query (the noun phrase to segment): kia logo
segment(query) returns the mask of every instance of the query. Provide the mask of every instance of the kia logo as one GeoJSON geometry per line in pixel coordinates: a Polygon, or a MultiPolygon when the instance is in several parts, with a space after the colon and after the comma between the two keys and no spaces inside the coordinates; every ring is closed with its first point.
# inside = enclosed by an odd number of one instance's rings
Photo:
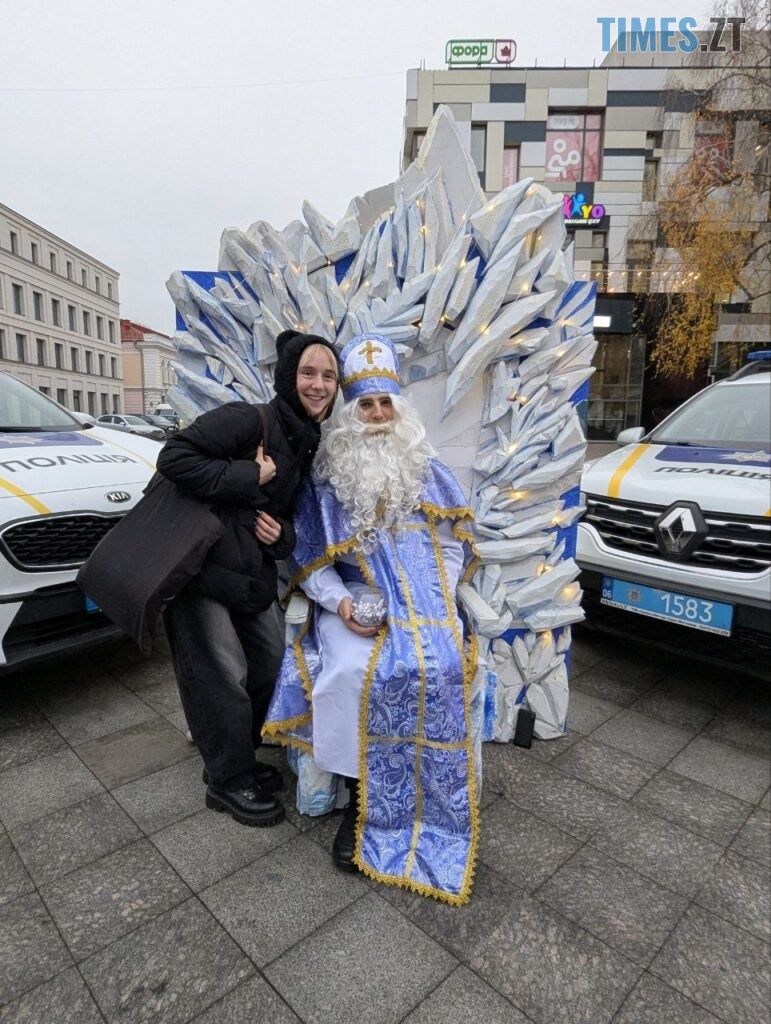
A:
{"type": "Polygon", "coordinates": [[[114,503],[123,503],[130,500],[131,496],[128,492],[122,491],[113,491],[105,494],[107,501],[114,503]]]}

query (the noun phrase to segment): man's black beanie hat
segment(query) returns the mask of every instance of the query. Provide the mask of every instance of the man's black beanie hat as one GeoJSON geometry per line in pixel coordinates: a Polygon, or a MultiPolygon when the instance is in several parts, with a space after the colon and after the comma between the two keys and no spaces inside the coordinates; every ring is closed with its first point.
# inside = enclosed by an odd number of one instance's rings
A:
{"type": "Polygon", "coordinates": [[[278,357],[274,372],[274,391],[291,405],[302,415],[307,415],[300,404],[296,389],[297,372],[302,353],[310,346],[318,344],[327,348],[333,355],[339,378],[340,370],[338,354],[332,343],[320,336],[302,333],[292,330],[285,330],[276,338],[276,349],[278,357]]]}

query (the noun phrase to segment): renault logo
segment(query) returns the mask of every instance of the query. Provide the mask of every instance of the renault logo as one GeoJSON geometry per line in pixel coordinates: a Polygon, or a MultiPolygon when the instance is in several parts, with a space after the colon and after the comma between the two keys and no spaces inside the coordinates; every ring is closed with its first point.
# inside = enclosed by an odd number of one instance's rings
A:
{"type": "Polygon", "coordinates": [[[708,529],[700,508],[693,502],[680,502],[671,506],[657,519],[654,529],[657,542],[661,553],[672,559],[685,560],[707,535],[708,529]]]}
{"type": "Polygon", "coordinates": [[[128,492],[122,491],[113,491],[105,494],[106,500],[112,503],[123,503],[130,500],[131,496],[128,492]]]}

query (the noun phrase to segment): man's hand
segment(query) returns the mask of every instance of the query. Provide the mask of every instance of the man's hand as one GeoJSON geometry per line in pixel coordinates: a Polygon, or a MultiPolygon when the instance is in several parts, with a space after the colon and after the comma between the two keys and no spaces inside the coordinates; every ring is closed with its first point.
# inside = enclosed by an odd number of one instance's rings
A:
{"type": "Polygon", "coordinates": [[[255,516],[255,534],[258,540],[265,545],[272,545],[280,539],[282,530],[281,524],[268,514],[262,511],[258,511],[255,516]]]}
{"type": "Polygon", "coordinates": [[[260,476],[260,484],[266,484],[276,476],[276,467],[274,462],[271,457],[264,454],[263,445],[258,446],[255,458],[255,463],[259,466],[260,476]]]}
{"type": "Polygon", "coordinates": [[[338,613],[348,628],[357,635],[368,638],[376,635],[380,628],[376,626],[370,627],[365,627],[356,622],[351,613],[351,606],[352,602],[350,596],[342,599],[338,607],[338,613]]]}

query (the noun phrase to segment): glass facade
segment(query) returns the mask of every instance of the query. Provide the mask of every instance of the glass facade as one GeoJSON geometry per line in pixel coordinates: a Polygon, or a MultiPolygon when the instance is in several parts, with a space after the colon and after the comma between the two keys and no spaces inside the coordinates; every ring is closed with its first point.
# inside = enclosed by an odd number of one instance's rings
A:
{"type": "Polygon", "coordinates": [[[588,409],[588,440],[614,441],[619,433],[624,429],[641,425],[642,411],[641,407],[645,356],[645,341],[642,335],[630,334],[597,334],[598,347],[594,360],[596,371],[590,381],[590,393],[588,409]]]}

